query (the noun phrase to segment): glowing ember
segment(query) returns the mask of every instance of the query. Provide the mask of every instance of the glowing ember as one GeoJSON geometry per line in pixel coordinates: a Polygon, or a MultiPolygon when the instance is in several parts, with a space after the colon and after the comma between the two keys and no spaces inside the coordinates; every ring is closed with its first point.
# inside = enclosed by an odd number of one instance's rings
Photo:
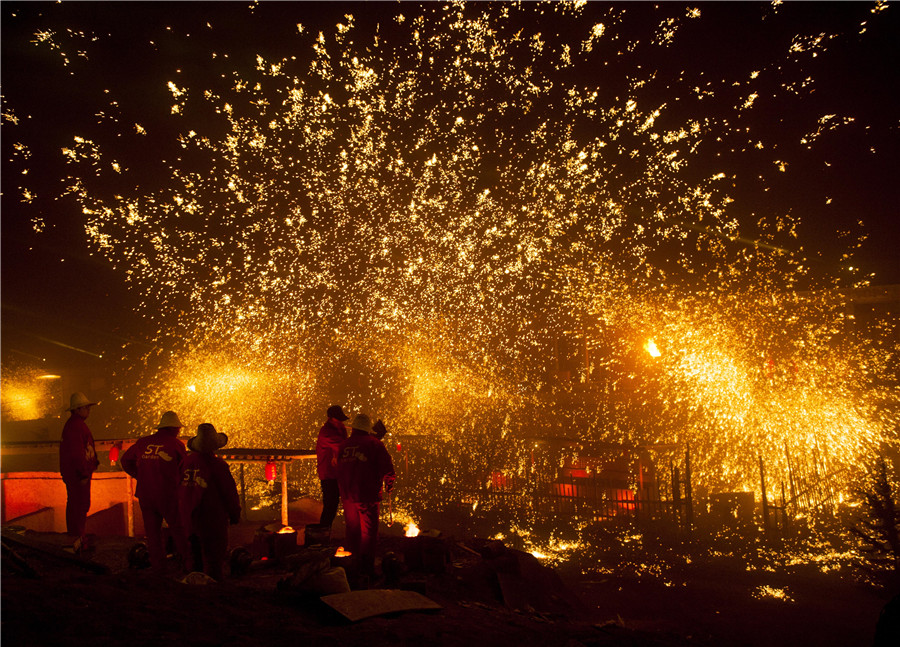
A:
{"type": "Polygon", "coordinates": [[[416,524],[411,523],[405,527],[405,537],[416,537],[420,533],[419,529],[416,524]]]}
{"type": "Polygon", "coordinates": [[[348,551],[344,550],[342,546],[337,548],[334,555],[336,557],[348,557],[352,555],[352,553],[348,551]]]}
{"type": "Polygon", "coordinates": [[[644,346],[645,350],[653,357],[660,357],[661,354],[656,345],[654,340],[650,339],[644,346]]]}
{"type": "Polygon", "coordinates": [[[754,590],[753,597],[761,599],[766,598],[772,598],[781,600],[787,602],[794,602],[794,600],[789,594],[786,588],[779,588],[766,585],[761,585],[754,590]]]}

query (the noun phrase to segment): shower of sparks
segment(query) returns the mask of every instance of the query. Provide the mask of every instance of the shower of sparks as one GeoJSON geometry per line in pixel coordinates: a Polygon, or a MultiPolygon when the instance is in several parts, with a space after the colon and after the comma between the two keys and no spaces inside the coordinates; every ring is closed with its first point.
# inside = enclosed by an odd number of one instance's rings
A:
{"type": "Polygon", "coordinates": [[[728,490],[758,491],[757,457],[764,456],[772,487],[801,475],[812,482],[825,478],[835,483],[845,483],[863,458],[882,444],[884,432],[896,424],[896,417],[883,418],[885,410],[896,414],[897,393],[891,387],[875,388],[870,383],[872,374],[882,374],[890,355],[872,345],[847,339],[846,314],[837,302],[830,304],[819,295],[781,295],[753,290],[685,296],[649,291],[642,299],[629,296],[601,280],[598,284],[587,284],[581,293],[593,320],[599,355],[594,371],[606,371],[625,394],[613,399],[621,429],[619,441],[688,445],[695,448],[694,474],[700,483],[716,483],[728,490]],[[640,334],[650,332],[662,351],[650,366],[639,351],[640,334]]]}
{"type": "MultiPolygon", "coordinates": [[[[106,89],[96,123],[75,134],[61,152],[70,169],[65,192],[81,204],[88,240],[129,283],[152,330],[154,348],[137,359],[123,350],[122,391],[129,393],[132,420],[149,420],[171,407],[193,423],[210,421],[229,434],[232,446],[310,446],[323,411],[332,401],[386,420],[390,431],[443,438],[453,450],[434,478],[466,473],[484,482],[492,469],[523,475],[535,464],[512,448],[518,436],[554,435],[570,419],[583,440],[691,447],[695,484],[714,490],[759,490],[758,456],[775,484],[799,474],[831,479],[838,490],[897,426],[897,393],[876,387],[889,359],[877,346],[854,340],[840,302],[794,292],[813,278],[797,236],[798,216],[777,212],[755,217],[728,192],[743,178],[726,160],[751,155],[765,176],[791,172],[792,160],[751,121],[762,105],[815,91],[803,62],[826,53],[839,34],[801,33],[735,78],[715,79],[683,69],[675,79],[628,63],[650,47],[664,56],[705,10],[700,6],[666,17],[641,39],[626,36],[630,6],[598,8],[588,3],[400,4],[393,17],[368,30],[349,14],[327,31],[296,25],[292,55],[270,59],[260,53],[249,67],[219,50],[204,54],[209,77],[175,73],[160,82],[170,95],[163,120],[174,120],[179,134],[166,141],[166,128],[127,113],[114,87],[106,89]],[[574,384],[604,383],[603,396],[571,406],[553,368],[561,339],[584,346],[588,368],[575,370],[574,384]],[[712,155],[723,159],[717,168],[700,161],[712,155]],[[172,152],[145,159],[169,143],[172,152]]],[[[47,48],[74,74],[86,74],[98,35],[49,28],[34,34],[34,46],[47,48]]],[[[813,149],[829,132],[854,124],[853,115],[826,114],[810,121],[800,145],[813,149]]],[[[15,142],[13,158],[26,168],[34,156],[27,143],[15,142]]],[[[21,115],[3,108],[10,141],[21,115]]],[[[28,174],[20,181],[23,202],[35,199],[28,174]]],[[[571,547],[558,542],[534,548],[545,556],[571,547]]],[[[171,27],[166,38],[192,39],[171,27]]],[[[869,23],[889,9],[879,2],[869,23]]],[[[216,30],[214,4],[206,28],[216,30]]],[[[779,19],[774,5],[765,19],[779,19]]]]}
{"type": "Polygon", "coordinates": [[[34,420],[61,414],[63,407],[60,395],[54,381],[58,376],[43,373],[24,365],[4,367],[2,377],[2,421],[7,422],[34,420]]]}

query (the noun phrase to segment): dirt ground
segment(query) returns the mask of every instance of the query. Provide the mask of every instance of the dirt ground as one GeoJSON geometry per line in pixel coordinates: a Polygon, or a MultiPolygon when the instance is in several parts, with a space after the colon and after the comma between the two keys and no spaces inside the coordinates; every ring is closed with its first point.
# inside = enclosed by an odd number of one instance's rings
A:
{"type": "MultiPolygon", "coordinates": [[[[888,598],[858,584],[844,574],[809,565],[775,571],[748,567],[739,559],[722,557],[681,561],[678,566],[619,569],[616,564],[570,565],[551,569],[516,551],[508,550],[495,560],[484,541],[443,537],[441,545],[448,546],[443,574],[407,566],[394,587],[416,591],[442,606],[438,610],[401,612],[350,622],[314,595],[278,585],[292,574],[288,561],[255,561],[247,574],[218,583],[190,584],[179,581],[174,561],[166,577],[128,566],[128,553],[137,540],[124,537],[97,537],[84,565],[60,550],[68,541],[64,534],[27,532],[19,536],[30,545],[4,540],[0,639],[4,645],[260,645],[287,644],[384,647],[397,645],[498,646],[594,646],[761,645],[774,646],[818,645],[871,646],[879,613],[888,598]],[[522,568],[508,569],[513,554],[522,568]]],[[[409,542],[396,532],[383,532],[378,554],[401,554],[409,542]]],[[[259,531],[259,523],[246,523],[232,529],[232,545],[247,545],[259,531]]]]}

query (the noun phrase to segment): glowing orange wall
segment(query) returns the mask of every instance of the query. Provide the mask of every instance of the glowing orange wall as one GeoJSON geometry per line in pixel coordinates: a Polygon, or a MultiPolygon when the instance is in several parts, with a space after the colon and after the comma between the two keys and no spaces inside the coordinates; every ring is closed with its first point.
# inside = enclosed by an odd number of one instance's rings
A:
{"type": "MultiPolygon", "coordinates": [[[[66,489],[59,472],[16,472],[0,474],[0,497],[2,501],[2,523],[13,521],[35,531],[65,532],[66,489]],[[49,508],[52,512],[39,512],[49,508]]],[[[98,472],[93,475],[91,491],[91,504],[87,527],[88,532],[105,535],[124,534],[127,527],[127,512],[129,503],[133,501],[135,535],[143,534],[143,525],[139,507],[131,497],[131,481],[124,472],[98,472]]]]}

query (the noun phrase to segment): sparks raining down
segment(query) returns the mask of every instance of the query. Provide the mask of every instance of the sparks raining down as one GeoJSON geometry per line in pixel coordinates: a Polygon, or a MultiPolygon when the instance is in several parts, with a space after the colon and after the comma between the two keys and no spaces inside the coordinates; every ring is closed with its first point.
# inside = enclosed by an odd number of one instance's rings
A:
{"type": "MultiPolygon", "coordinates": [[[[217,35],[216,5],[210,5],[203,38],[169,27],[151,44],[181,42],[194,58],[155,83],[169,97],[164,109],[131,113],[115,87],[104,88],[95,122],[71,134],[61,153],[68,164],[65,197],[79,203],[90,243],[127,280],[153,330],[152,349],[119,374],[122,384],[141,384],[133,416],[173,407],[193,418],[227,420],[235,445],[306,445],[310,436],[296,433],[297,420],[314,420],[333,398],[432,437],[462,439],[456,461],[505,460],[491,468],[523,473],[529,462],[479,450],[507,438],[556,433],[562,420],[580,420],[583,439],[692,447],[697,481],[710,489],[756,489],[755,462],[761,454],[777,478],[791,470],[815,471],[843,482],[896,423],[897,396],[875,387],[889,362],[877,348],[847,336],[850,324],[838,300],[797,289],[835,287],[836,279],[813,270],[798,235],[800,214],[755,209],[745,198],[749,176],[766,191],[794,168],[788,145],[757,124],[816,91],[811,67],[842,34],[798,34],[736,76],[666,67],[667,54],[702,29],[706,8],[611,6],[581,3],[398,4],[376,23],[348,13],[325,30],[298,23],[282,54],[239,58],[217,48],[197,50],[217,35]],[[583,346],[585,361],[575,365],[573,384],[603,381],[607,400],[573,402],[554,367],[566,343],[583,346]],[[654,10],[654,28],[639,31],[654,10]],[[650,54],[657,66],[637,65],[650,54]]],[[[93,50],[109,35],[46,27],[32,41],[75,75],[91,75],[93,50]]],[[[811,152],[831,132],[860,125],[851,114],[814,115],[792,146],[811,152]]],[[[22,117],[13,108],[4,108],[10,142],[22,117]]],[[[757,18],[777,24],[783,10],[776,2],[757,18]]],[[[15,159],[27,167],[29,144],[15,141],[15,159]]],[[[27,204],[36,196],[25,174],[19,192],[27,204]]],[[[881,10],[867,17],[869,27],[891,12],[881,10]]]]}

